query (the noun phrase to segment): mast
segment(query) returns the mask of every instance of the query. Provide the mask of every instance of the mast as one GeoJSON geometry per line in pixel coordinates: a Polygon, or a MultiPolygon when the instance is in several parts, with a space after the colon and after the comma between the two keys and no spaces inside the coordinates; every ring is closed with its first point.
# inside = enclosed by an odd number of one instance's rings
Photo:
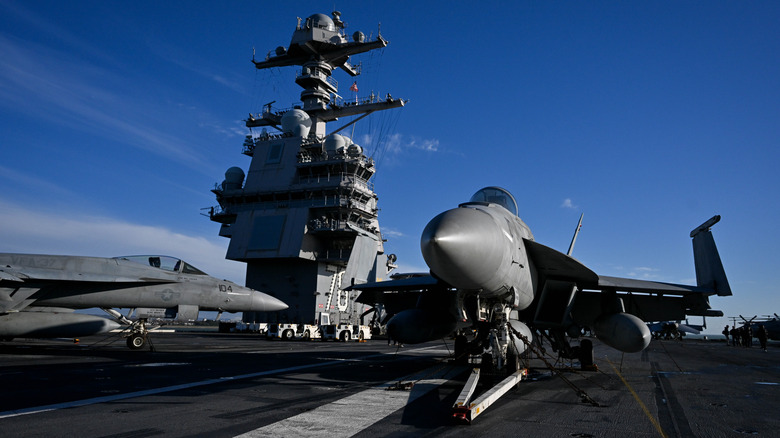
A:
{"type": "Polygon", "coordinates": [[[325,320],[329,323],[358,323],[365,310],[345,288],[351,284],[384,279],[392,268],[395,257],[384,256],[383,240],[378,221],[378,198],[370,181],[376,170],[373,160],[365,156],[361,147],[338,133],[354,121],[328,133],[326,124],[348,116],[365,117],[374,112],[404,106],[405,101],[387,96],[381,99],[374,96],[346,103],[337,100],[338,83],[331,75],[339,67],[353,78],[360,74],[360,68],[349,63],[349,56],[386,47],[388,43],[381,35],[369,42],[362,32],[355,32],[349,40],[339,12],[330,16],[315,14],[298,23],[288,47],[279,47],[262,61],[252,60],[257,69],[300,65],[295,81],[303,90],[300,95],[301,104],[291,109],[275,109],[272,102],[265,105],[259,114],[251,114],[245,124],[250,130],[244,141],[243,153],[252,157],[248,172],[236,167],[229,169],[222,184],[212,190],[220,204],[209,212],[211,220],[222,224],[219,234],[230,239],[226,258],[247,263],[246,285],[270,294],[286,302],[291,308],[272,314],[244,314],[244,321],[308,323],[325,320]],[[261,135],[255,135],[252,128],[262,128],[261,135]]]}

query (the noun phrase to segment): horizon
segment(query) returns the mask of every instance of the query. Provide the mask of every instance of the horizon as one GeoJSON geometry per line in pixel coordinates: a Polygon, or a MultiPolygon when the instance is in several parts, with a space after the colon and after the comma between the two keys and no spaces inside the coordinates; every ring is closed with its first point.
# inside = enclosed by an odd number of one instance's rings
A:
{"type": "MultiPolygon", "coordinates": [[[[772,2],[651,3],[639,4],[625,2],[474,5],[433,2],[413,5],[347,1],[338,5],[349,34],[357,30],[375,36],[379,30],[390,43],[387,48],[355,57],[364,70],[357,79],[335,70],[343,97],[353,96],[348,87],[356,79],[360,96],[372,93],[410,99],[406,106],[357,123],[351,135],[378,164],[373,183],[378,196],[385,251],[398,255],[399,272],[428,271],[419,250],[419,236],[428,220],[487,186],[503,186],[517,198],[520,214],[538,241],[565,253],[580,214],[586,213],[573,255],[598,274],[684,284],[696,283],[688,232],[714,215],[723,216],[713,232],[734,296],[710,298],[712,309],[724,310],[725,318],[708,318],[708,332],[718,334],[731,317],[780,313],[772,275],[779,239],[772,222],[778,215],[780,121],[780,5],[772,2]]],[[[241,153],[246,117],[274,99],[285,108],[299,97],[294,67],[256,71],[250,60],[289,42],[298,17],[330,12],[314,1],[291,4],[135,4],[89,1],[76,3],[7,1],[0,5],[0,105],[4,155],[0,175],[5,190],[0,195],[0,251],[112,257],[124,254],[159,253],[181,258],[214,276],[245,284],[243,263],[225,260],[228,240],[218,236],[219,226],[200,214],[217,202],[210,191],[230,166],[248,167],[250,159],[241,153]]]]}

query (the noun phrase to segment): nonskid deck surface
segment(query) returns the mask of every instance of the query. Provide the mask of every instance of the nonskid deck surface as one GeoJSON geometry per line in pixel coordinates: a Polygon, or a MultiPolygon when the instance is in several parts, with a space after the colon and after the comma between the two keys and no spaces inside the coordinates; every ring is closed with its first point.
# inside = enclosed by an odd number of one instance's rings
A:
{"type": "Polygon", "coordinates": [[[773,435],[780,425],[775,413],[780,405],[780,348],[772,344],[767,352],[754,348],[727,347],[724,343],[700,341],[655,341],[642,353],[624,355],[594,341],[598,372],[564,372],[566,378],[601,406],[584,403],[567,383],[551,374],[538,359],[531,361],[531,378],[504,396],[469,426],[457,425],[451,421],[451,408],[468,374],[447,364],[448,349],[443,342],[397,348],[380,339],[359,343],[266,341],[255,336],[208,333],[159,333],[153,339],[156,351],[127,352],[122,342],[99,348],[53,340],[3,343],[0,347],[0,367],[5,395],[0,401],[0,425],[18,436],[59,436],[63,430],[77,431],[82,437],[211,436],[385,436],[389,435],[480,436],[584,436],[603,437],[642,436],[739,436],[743,434],[773,435]],[[400,378],[417,382],[409,391],[386,391],[386,387],[400,378]]]}

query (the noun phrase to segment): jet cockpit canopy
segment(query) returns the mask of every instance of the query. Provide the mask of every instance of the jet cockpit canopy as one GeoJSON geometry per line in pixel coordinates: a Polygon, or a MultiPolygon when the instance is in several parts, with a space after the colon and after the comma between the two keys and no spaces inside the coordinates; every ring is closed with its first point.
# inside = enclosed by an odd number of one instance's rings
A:
{"type": "Polygon", "coordinates": [[[471,198],[469,202],[491,203],[500,205],[518,217],[519,215],[517,204],[513,196],[505,189],[499,187],[491,186],[482,189],[476,192],[471,198]]]}
{"type": "Polygon", "coordinates": [[[198,275],[207,275],[207,274],[184,261],[175,257],[152,255],[137,255],[135,256],[128,256],[116,257],[116,259],[128,260],[136,263],[161,269],[166,271],[178,273],[198,275]]]}

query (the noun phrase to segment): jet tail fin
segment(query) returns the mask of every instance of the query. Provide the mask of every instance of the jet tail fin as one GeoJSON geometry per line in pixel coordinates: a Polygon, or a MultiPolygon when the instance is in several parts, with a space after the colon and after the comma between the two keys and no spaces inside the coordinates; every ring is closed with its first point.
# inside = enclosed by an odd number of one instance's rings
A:
{"type": "Polygon", "coordinates": [[[720,216],[716,215],[692,231],[690,235],[693,239],[693,247],[695,268],[698,286],[712,290],[720,296],[731,296],[732,293],[713,237],[710,228],[720,220],[720,216]]]}

